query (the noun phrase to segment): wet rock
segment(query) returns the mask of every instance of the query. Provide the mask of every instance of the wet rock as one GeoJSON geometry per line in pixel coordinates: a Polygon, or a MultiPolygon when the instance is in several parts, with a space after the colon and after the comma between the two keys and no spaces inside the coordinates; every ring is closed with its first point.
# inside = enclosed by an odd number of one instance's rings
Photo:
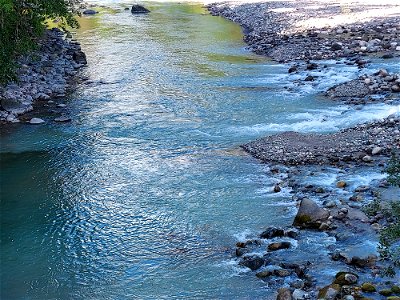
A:
{"type": "Polygon", "coordinates": [[[292,291],[291,293],[290,289],[286,288],[281,288],[278,290],[278,294],[276,299],[279,300],[290,300],[294,299],[292,297],[292,291]]]}
{"type": "Polygon", "coordinates": [[[295,239],[297,239],[299,234],[299,231],[296,229],[287,229],[286,231],[285,229],[284,236],[285,236],[295,239]]]}
{"type": "Polygon", "coordinates": [[[361,159],[365,162],[372,162],[373,160],[371,156],[367,155],[365,156],[361,159]]]}
{"type": "Polygon", "coordinates": [[[368,86],[363,80],[359,79],[356,79],[351,81],[340,84],[329,89],[326,93],[327,96],[333,98],[346,98],[350,97],[361,98],[369,94],[370,94],[370,90],[368,86]]]}
{"type": "Polygon", "coordinates": [[[396,294],[400,294],[400,286],[393,285],[391,288],[392,292],[396,294]]]}
{"type": "Polygon", "coordinates": [[[318,299],[330,300],[334,300],[336,297],[340,292],[340,286],[337,284],[331,284],[321,289],[318,294],[318,299]]]}
{"type": "Polygon", "coordinates": [[[281,191],[281,188],[279,184],[275,184],[273,190],[273,192],[277,193],[281,191]]]}
{"type": "Polygon", "coordinates": [[[87,61],[86,56],[84,52],[80,50],[78,50],[73,53],[73,60],[77,63],[82,65],[86,65],[87,63],[87,61]]]}
{"type": "Polygon", "coordinates": [[[304,286],[304,281],[300,279],[297,279],[292,282],[290,284],[291,287],[297,289],[302,289],[304,286]]]}
{"type": "Polygon", "coordinates": [[[140,5],[136,4],[131,7],[131,13],[134,14],[145,14],[150,12],[151,11],[146,8],[140,5]]]}
{"type": "Polygon", "coordinates": [[[97,11],[91,9],[87,9],[82,12],[84,15],[93,15],[97,14],[97,11]]]}
{"type": "Polygon", "coordinates": [[[273,272],[274,275],[278,277],[286,277],[291,275],[292,273],[291,271],[284,269],[275,269],[273,272]]]}
{"type": "Polygon", "coordinates": [[[344,181],[338,181],[336,184],[337,187],[339,188],[343,188],[347,186],[347,183],[344,181]]]}
{"type": "Polygon", "coordinates": [[[391,289],[382,289],[384,290],[380,290],[379,293],[380,295],[387,296],[391,296],[392,294],[392,293],[391,289]]]}
{"type": "Polygon", "coordinates": [[[377,260],[377,256],[372,254],[364,258],[357,256],[353,256],[350,261],[349,264],[352,265],[362,268],[375,266],[377,260]]]}
{"type": "Polygon", "coordinates": [[[315,78],[313,77],[315,76],[310,75],[306,76],[307,77],[303,80],[306,81],[314,81],[315,78]]]}
{"type": "Polygon", "coordinates": [[[297,71],[297,66],[292,66],[288,69],[288,73],[293,73],[297,71]]]}
{"type": "Polygon", "coordinates": [[[268,250],[271,251],[275,251],[283,249],[287,249],[290,248],[291,244],[290,242],[276,242],[268,245],[268,250]]]}
{"type": "Polygon", "coordinates": [[[31,124],[36,125],[41,124],[46,122],[43,120],[44,119],[39,118],[33,118],[28,122],[31,124]]]}
{"type": "Polygon", "coordinates": [[[334,284],[343,285],[349,285],[356,284],[358,280],[358,275],[348,272],[338,272],[335,277],[335,279],[334,284]]]}
{"type": "Polygon", "coordinates": [[[375,287],[372,283],[366,282],[361,285],[361,290],[364,292],[373,293],[371,292],[376,292],[376,288],[375,287]]]}
{"type": "Polygon", "coordinates": [[[306,198],[301,201],[299,209],[293,223],[294,226],[304,228],[319,228],[322,222],[327,220],[329,216],[329,212],[325,209],[321,208],[313,201],[306,198]]]}
{"type": "Polygon", "coordinates": [[[385,53],[387,54],[383,54],[381,57],[384,59],[389,59],[394,58],[394,55],[391,53],[385,53]]]}
{"type": "Polygon", "coordinates": [[[400,300],[400,297],[398,296],[390,296],[385,299],[387,300],[400,300]]]}
{"type": "Polygon", "coordinates": [[[247,253],[249,252],[249,250],[245,248],[238,248],[240,247],[236,248],[235,253],[236,256],[238,257],[242,256],[247,253]]]}
{"type": "Polygon", "coordinates": [[[275,237],[283,237],[285,233],[283,229],[281,228],[274,227],[270,227],[268,228],[260,234],[260,238],[269,239],[271,239],[275,237]]]}
{"type": "Polygon", "coordinates": [[[265,262],[263,258],[256,256],[252,256],[248,257],[244,257],[239,264],[239,265],[247,267],[254,271],[258,269],[265,264],[263,263],[265,262]]]}
{"type": "Polygon", "coordinates": [[[267,270],[263,271],[256,273],[256,276],[259,278],[263,279],[269,277],[273,275],[273,271],[271,270],[267,270]]]}

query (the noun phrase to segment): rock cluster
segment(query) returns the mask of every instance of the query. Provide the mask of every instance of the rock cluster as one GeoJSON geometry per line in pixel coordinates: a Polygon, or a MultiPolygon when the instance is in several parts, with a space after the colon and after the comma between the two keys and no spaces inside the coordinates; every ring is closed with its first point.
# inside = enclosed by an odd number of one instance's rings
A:
{"type": "Polygon", "coordinates": [[[370,75],[363,75],[358,78],[351,81],[340,84],[329,89],[326,93],[327,96],[333,98],[338,98],[346,100],[351,103],[357,102],[355,103],[360,104],[360,98],[363,98],[368,95],[387,93],[400,93],[400,74],[390,73],[386,69],[382,69],[370,75]]]}
{"type": "Polygon", "coordinates": [[[21,57],[18,61],[18,83],[13,82],[4,87],[0,87],[0,121],[19,122],[18,116],[32,110],[33,106],[35,100],[49,100],[53,98],[61,97],[65,96],[69,87],[76,80],[78,80],[79,69],[87,64],[86,57],[78,42],[68,40],[64,38],[64,33],[58,29],[46,30],[45,35],[41,41],[39,50],[29,56],[21,57]]]}
{"type": "Polygon", "coordinates": [[[366,164],[371,163],[384,154],[390,154],[391,150],[400,149],[400,118],[397,116],[391,116],[383,120],[360,125],[329,134],[306,134],[295,132],[287,132],[265,137],[241,146],[243,149],[255,157],[265,162],[280,163],[288,165],[319,164],[334,164],[338,165],[350,162],[362,164],[366,164]]]}
{"type": "Polygon", "coordinates": [[[266,55],[277,61],[286,61],[312,59],[328,59],[342,57],[356,56],[368,54],[378,54],[385,58],[392,58],[400,54],[400,17],[385,18],[383,21],[378,19],[367,22],[343,25],[335,27],[315,28],[308,26],[295,26],[311,18],[319,18],[318,13],[322,15],[329,15],[341,14],[338,6],[329,5],[315,10],[307,10],[293,2],[283,1],[275,2],[246,4],[222,3],[217,3],[207,6],[212,15],[222,16],[242,25],[245,33],[244,39],[251,50],[257,53],[266,55]]]}

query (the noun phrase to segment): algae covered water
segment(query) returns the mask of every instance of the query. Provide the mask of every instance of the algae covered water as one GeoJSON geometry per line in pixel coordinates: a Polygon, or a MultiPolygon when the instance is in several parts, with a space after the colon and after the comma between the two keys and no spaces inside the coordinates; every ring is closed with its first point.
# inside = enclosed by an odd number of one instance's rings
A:
{"type": "MultiPolygon", "coordinates": [[[[133,16],[119,4],[94,16],[81,19],[81,28],[76,34],[88,57],[89,65],[85,71],[89,79],[67,98],[59,100],[67,105],[64,111],[74,119],[70,124],[55,124],[51,115],[43,117],[48,123],[39,126],[11,125],[1,137],[1,299],[241,299],[272,299],[274,289],[237,266],[233,258],[233,245],[246,234],[255,233],[270,225],[289,225],[296,210],[289,193],[271,194],[275,179],[265,176],[266,166],[241,152],[238,145],[263,135],[285,130],[328,132],[398,112],[399,106],[387,104],[367,105],[360,111],[322,99],[316,93],[329,84],[323,79],[312,87],[295,86],[288,81],[287,66],[277,64],[245,51],[240,27],[223,19],[210,16],[200,5],[150,3],[151,15],[133,16]]],[[[329,83],[343,81],[354,72],[349,66],[328,73],[329,83]]]]}

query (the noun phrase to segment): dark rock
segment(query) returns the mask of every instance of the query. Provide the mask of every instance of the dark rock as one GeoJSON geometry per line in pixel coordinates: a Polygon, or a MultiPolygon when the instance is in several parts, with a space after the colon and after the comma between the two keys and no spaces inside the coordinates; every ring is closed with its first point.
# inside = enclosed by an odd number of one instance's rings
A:
{"type": "Polygon", "coordinates": [[[84,52],[80,50],[78,50],[73,53],[73,59],[76,63],[86,65],[87,63],[86,56],[84,52]]]}
{"type": "Polygon", "coordinates": [[[269,270],[264,270],[266,271],[263,271],[256,273],[256,276],[259,278],[264,278],[269,277],[273,275],[273,271],[269,270]]]}
{"type": "Polygon", "coordinates": [[[337,51],[337,50],[341,50],[343,47],[342,43],[336,42],[332,44],[331,49],[337,51]]]}
{"type": "Polygon", "coordinates": [[[306,81],[314,81],[314,77],[310,75],[309,75],[303,80],[306,81]]]}
{"type": "Polygon", "coordinates": [[[292,73],[297,71],[297,69],[298,71],[297,66],[292,66],[288,69],[288,73],[292,73]]]}
{"type": "Polygon", "coordinates": [[[290,248],[291,244],[290,242],[276,242],[268,245],[268,250],[271,251],[275,251],[283,249],[287,249],[290,248]]]}
{"type": "Polygon", "coordinates": [[[395,56],[391,53],[387,53],[381,56],[383,57],[381,58],[386,59],[390,59],[394,57],[395,56]]]}
{"type": "Polygon", "coordinates": [[[97,11],[91,9],[87,9],[82,12],[84,15],[93,15],[97,14],[97,11]]]}
{"type": "Polygon", "coordinates": [[[281,186],[280,188],[279,184],[275,184],[273,190],[276,194],[277,193],[281,191],[281,186]]]}
{"type": "Polygon", "coordinates": [[[247,267],[254,271],[255,270],[259,269],[260,267],[264,265],[265,262],[263,258],[256,256],[252,256],[248,257],[244,257],[242,260],[239,264],[239,265],[247,267]]]}
{"type": "Polygon", "coordinates": [[[151,11],[146,8],[140,5],[136,4],[132,6],[131,11],[132,14],[143,14],[148,13],[151,11]]]}
{"type": "Polygon", "coordinates": [[[266,239],[270,239],[276,237],[280,237],[284,236],[284,230],[280,228],[274,227],[270,227],[268,228],[260,234],[260,237],[266,239]]]}
{"type": "Polygon", "coordinates": [[[318,68],[318,65],[315,63],[309,63],[308,65],[307,63],[306,69],[309,70],[314,70],[318,68]]]}

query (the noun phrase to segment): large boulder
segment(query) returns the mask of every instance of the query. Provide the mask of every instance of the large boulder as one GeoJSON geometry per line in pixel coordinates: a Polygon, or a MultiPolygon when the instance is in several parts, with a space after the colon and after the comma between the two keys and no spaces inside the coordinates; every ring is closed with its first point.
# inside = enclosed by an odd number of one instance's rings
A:
{"type": "Polygon", "coordinates": [[[252,256],[248,257],[244,257],[242,261],[239,264],[239,265],[247,267],[254,271],[258,269],[264,265],[265,261],[263,258],[256,256],[252,256]]]}
{"type": "Polygon", "coordinates": [[[131,13],[134,14],[143,14],[148,13],[151,11],[146,8],[140,5],[136,4],[134,4],[131,9],[131,13]]]}
{"type": "Polygon", "coordinates": [[[297,214],[294,220],[293,225],[298,227],[305,228],[319,228],[322,222],[327,220],[330,215],[328,211],[324,209],[319,207],[315,202],[306,198],[301,201],[299,209],[297,214]]]}

